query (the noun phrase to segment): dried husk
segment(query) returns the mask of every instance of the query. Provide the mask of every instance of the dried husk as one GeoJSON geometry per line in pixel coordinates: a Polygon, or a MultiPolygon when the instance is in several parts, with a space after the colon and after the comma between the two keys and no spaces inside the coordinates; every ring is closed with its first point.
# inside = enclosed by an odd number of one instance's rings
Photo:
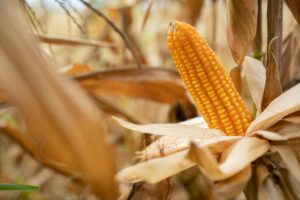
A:
{"type": "Polygon", "coordinates": [[[242,66],[244,76],[245,76],[253,102],[254,102],[257,109],[257,114],[260,114],[262,111],[262,105],[263,93],[265,85],[266,78],[265,73],[265,68],[262,63],[253,58],[246,56],[244,59],[242,66]]]}

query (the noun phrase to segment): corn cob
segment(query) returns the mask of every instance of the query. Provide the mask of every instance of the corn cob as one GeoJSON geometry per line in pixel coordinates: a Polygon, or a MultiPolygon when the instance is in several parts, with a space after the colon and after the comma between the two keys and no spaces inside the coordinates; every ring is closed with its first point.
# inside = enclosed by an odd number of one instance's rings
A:
{"type": "Polygon", "coordinates": [[[234,86],[233,82],[229,76],[213,51],[199,34],[195,28],[183,22],[173,21],[171,24],[168,34],[168,46],[176,66],[187,88],[194,100],[198,109],[208,124],[210,128],[218,129],[229,135],[243,135],[248,127],[252,119],[250,114],[244,102],[234,86]]]}

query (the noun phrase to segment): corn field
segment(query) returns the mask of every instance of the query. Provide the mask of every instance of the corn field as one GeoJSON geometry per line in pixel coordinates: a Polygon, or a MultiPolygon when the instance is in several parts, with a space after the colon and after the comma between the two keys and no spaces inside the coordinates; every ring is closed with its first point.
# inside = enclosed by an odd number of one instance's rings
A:
{"type": "Polygon", "coordinates": [[[84,0],[0,0],[0,199],[7,200],[233,200],[300,200],[300,0],[84,0]]]}

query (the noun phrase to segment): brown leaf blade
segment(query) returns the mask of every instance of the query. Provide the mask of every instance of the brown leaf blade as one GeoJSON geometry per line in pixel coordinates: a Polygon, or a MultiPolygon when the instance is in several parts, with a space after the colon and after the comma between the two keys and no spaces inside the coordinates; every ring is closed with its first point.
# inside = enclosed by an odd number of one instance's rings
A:
{"type": "Polygon", "coordinates": [[[195,164],[186,158],[187,151],[183,151],[178,153],[168,156],[160,158],[152,159],[148,161],[140,163],[130,167],[124,169],[119,172],[117,176],[117,179],[122,182],[130,182],[145,181],[149,183],[156,183],[178,173],[195,165],[195,164]]]}
{"type": "Polygon", "coordinates": [[[228,12],[227,39],[235,62],[239,65],[242,61],[247,52],[250,45],[254,38],[256,33],[257,17],[258,8],[257,1],[253,1],[241,0],[243,1],[235,0],[227,0],[228,12]]]}
{"type": "Polygon", "coordinates": [[[175,103],[179,101],[189,104],[185,89],[182,85],[180,78],[177,72],[173,70],[160,69],[150,68],[144,69],[124,69],[103,71],[99,71],[81,75],[74,77],[81,85],[85,90],[97,96],[114,95],[125,95],[137,97],[165,103],[175,103]]]}
{"type": "Polygon", "coordinates": [[[186,0],[187,8],[188,19],[191,25],[195,25],[200,14],[204,3],[204,0],[188,0],[187,2],[186,0]]]}
{"type": "Polygon", "coordinates": [[[250,164],[252,162],[261,156],[269,150],[270,146],[270,145],[266,140],[253,137],[244,137],[244,138],[236,142],[230,150],[224,154],[225,157],[223,162],[220,164],[220,168],[223,173],[229,175],[227,176],[232,175],[240,171],[250,164]]]}
{"type": "Polygon", "coordinates": [[[247,133],[251,133],[252,131],[261,130],[265,130],[272,125],[273,125],[287,115],[297,111],[300,109],[300,100],[299,96],[300,92],[300,84],[298,84],[292,88],[288,90],[272,101],[264,111],[259,115],[257,117],[250,125],[247,131],[247,133]]]}

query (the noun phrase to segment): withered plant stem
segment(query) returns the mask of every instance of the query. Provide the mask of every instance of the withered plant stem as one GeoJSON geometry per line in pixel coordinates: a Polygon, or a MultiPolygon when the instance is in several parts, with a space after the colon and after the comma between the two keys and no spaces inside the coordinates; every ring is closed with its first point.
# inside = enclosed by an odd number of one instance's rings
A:
{"type": "Polygon", "coordinates": [[[277,66],[280,73],[281,68],[281,64],[282,44],[282,30],[283,10],[283,0],[271,0],[273,1],[268,1],[267,14],[267,20],[268,40],[268,46],[273,38],[278,37],[274,43],[273,47],[274,49],[274,55],[276,62],[277,60],[277,66]]]}
{"type": "Polygon", "coordinates": [[[79,22],[78,23],[75,17],[74,17],[67,7],[67,5],[65,1],[61,0],[54,0],[55,2],[59,4],[59,5],[64,11],[71,20],[78,28],[85,37],[87,37],[87,33],[84,27],[81,26],[79,22]]]}
{"type": "Polygon", "coordinates": [[[261,59],[262,55],[262,20],[261,7],[262,3],[261,0],[257,0],[258,4],[257,17],[257,25],[256,34],[254,39],[253,48],[253,57],[259,60],[261,59]]]}
{"type": "Polygon", "coordinates": [[[129,39],[127,35],[110,20],[105,14],[98,10],[89,3],[87,1],[83,0],[78,0],[81,2],[88,8],[95,13],[100,17],[104,19],[113,29],[114,30],[118,33],[124,42],[126,46],[130,51],[138,67],[138,68],[142,68],[141,59],[139,54],[136,48],[129,39]]]}
{"type": "Polygon", "coordinates": [[[268,1],[267,14],[268,41],[267,48],[267,54],[265,62],[266,70],[266,81],[265,86],[262,103],[262,108],[265,109],[269,104],[272,101],[282,93],[282,90],[280,78],[281,65],[282,45],[282,24],[283,4],[283,0],[274,0],[272,1],[268,1]]]}

